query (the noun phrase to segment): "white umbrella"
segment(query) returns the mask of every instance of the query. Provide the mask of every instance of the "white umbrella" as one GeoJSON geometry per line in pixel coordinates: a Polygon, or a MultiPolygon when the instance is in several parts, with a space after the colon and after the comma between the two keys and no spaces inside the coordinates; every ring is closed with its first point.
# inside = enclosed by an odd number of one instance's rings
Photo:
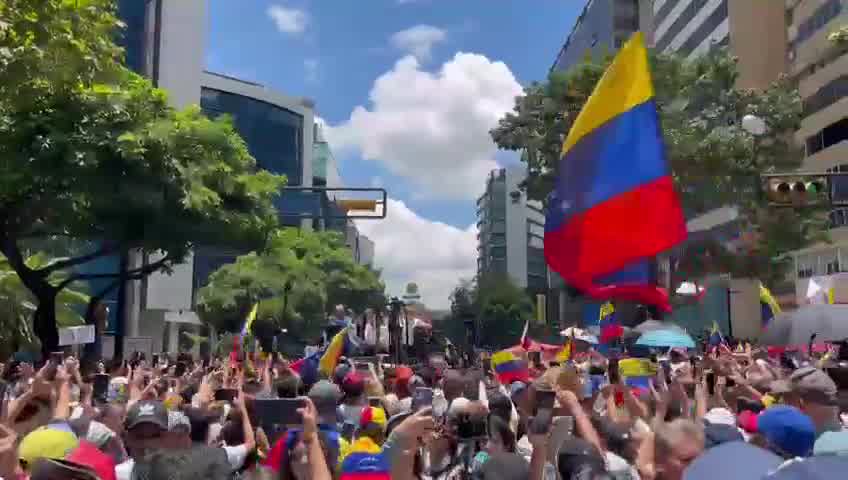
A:
{"type": "Polygon", "coordinates": [[[562,336],[571,338],[572,337],[578,340],[584,341],[591,344],[598,344],[599,342],[598,337],[585,330],[577,327],[570,327],[561,331],[560,334],[562,336]]]}

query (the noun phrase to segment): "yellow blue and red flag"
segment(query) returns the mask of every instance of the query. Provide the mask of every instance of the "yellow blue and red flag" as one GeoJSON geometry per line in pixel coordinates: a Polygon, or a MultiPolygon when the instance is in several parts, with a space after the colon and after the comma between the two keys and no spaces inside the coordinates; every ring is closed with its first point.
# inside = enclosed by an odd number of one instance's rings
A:
{"type": "Polygon", "coordinates": [[[619,360],[618,367],[620,376],[624,379],[625,384],[633,388],[648,389],[652,378],[656,375],[657,371],[656,367],[650,360],[642,358],[627,358],[619,360]]]}
{"type": "Polygon", "coordinates": [[[709,346],[717,346],[723,344],[724,340],[719,327],[716,321],[714,319],[712,326],[709,339],[709,346]]]}
{"type": "Polygon", "coordinates": [[[760,289],[759,294],[761,310],[761,324],[762,328],[767,328],[771,321],[777,314],[782,313],[779,305],[768,288],[761,283],[760,284],[760,289]]]}
{"type": "Polygon", "coordinates": [[[600,337],[600,342],[605,344],[610,342],[623,336],[624,331],[622,326],[618,321],[615,312],[615,308],[612,302],[606,302],[601,306],[599,315],[600,337]]]}
{"type": "Polygon", "coordinates": [[[669,312],[668,293],[653,282],[649,259],[686,239],[685,221],[667,161],[648,62],[648,57],[642,34],[637,32],[621,49],[585,104],[564,143],[554,190],[549,198],[545,229],[545,254],[548,264],[572,286],[597,299],[619,299],[654,305],[669,312]]]}
{"type": "Polygon", "coordinates": [[[573,356],[574,352],[574,337],[570,336],[560,351],[556,354],[556,361],[563,363],[571,360],[573,356]]]}
{"type": "Polygon", "coordinates": [[[335,370],[340,357],[344,354],[346,342],[348,335],[348,326],[336,334],[329,343],[320,359],[318,368],[320,372],[328,377],[331,377],[335,370]]]}
{"type": "Polygon", "coordinates": [[[517,356],[509,351],[505,350],[494,353],[491,358],[491,365],[499,382],[504,385],[508,385],[516,381],[520,381],[525,382],[529,381],[529,368],[527,362],[517,356]]]}

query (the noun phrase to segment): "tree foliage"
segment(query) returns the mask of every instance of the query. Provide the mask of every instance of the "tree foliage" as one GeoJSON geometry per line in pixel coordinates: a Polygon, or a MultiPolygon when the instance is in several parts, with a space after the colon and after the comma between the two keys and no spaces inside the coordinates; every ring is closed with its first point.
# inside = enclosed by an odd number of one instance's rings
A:
{"type": "MultiPolygon", "coordinates": [[[[32,317],[37,308],[36,300],[32,294],[23,284],[17,274],[4,257],[0,256],[0,354],[7,356],[19,348],[33,347],[39,344],[38,340],[33,333],[32,324],[32,317]]],[[[83,292],[72,289],[66,288],[57,295],[56,304],[56,316],[58,327],[68,327],[82,325],[84,321],[80,313],[89,301],[89,296],[83,292]]],[[[43,254],[36,254],[26,258],[25,262],[29,268],[36,269],[50,263],[51,259],[43,254]]]]}
{"type": "Polygon", "coordinates": [[[454,326],[474,319],[477,326],[479,343],[484,346],[497,349],[515,345],[519,340],[525,323],[533,317],[534,307],[530,297],[525,290],[515,284],[508,276],[499,274],[485,274],[475,281],[461,280],[451,293],[451,313],[454,326]]]}
{"type": "MultiPolygon", "coordinates": [[[[738,206],[740,230],[755,239],[746,250],[732,251],[715,242],[687,247],[687,256],[694,258],[687,273],[697,277],[712,272],[729,272],[737,276],[755,276],[767,281],[782,278],[787,264],[784,254],[825,238],[826,217],[820,210],[768,209],[762,201],[759,185],[760,174],[789,171],[799,168],[802,156],[792,138],[801,120],[802,106],[797,90],[788,78],[781,78],[762,91],[735,88],[738,77],[736,59],[725,49],[717,49],[690,62],[676,56],[652,54],[650,59],[669,163],[687,215],[692,217],[722,206],[738,206]],[[741,119],[749,114],[759,117],[768,125],[766,133],[757,137],[742,128],[741,119]]],[[[513,112],[507,114],[490,133],[500,148],[522,152],[522,159],[528,166],[528,179],[524,185],[530,197],[544,201],[553,188],[564,138],[611,60],[607,58],[589,59],[568,71],[551,73],[547,81],[526,86],[523,96],[517,98],[513,112]]]]}
{"type": "Polygon", "coordinates": [[[122,50],[113,42],[123,25],[117,20],[111,0],[8,0],[0,4],[0,155],[4,160],[0,165],[0,250],[38,301],[35,331],[46,345],[56,346],[55,296],[71,282],[107,278],[120,282],[140,278],[180,262],[196,242],[245,246],[260,245],[277,220],[272,201],[286,179],[257,169],[255,161],[228,119],[210,120],[195,106],[179,113],[168,106],[166,94],[122,65],[122,50]],[[96,241],[97,247],[83,254],[58,260],[39,269],[29,268],[21,251],[28,240],[57,236],[96,241]],[[158,261],[129,271],[95,275],[83,273],[88,262],[130,250],[160,254],[158,261]],[[53,273],[66,272],[62,282],[49,281],[53,273]]]}
{"type": "Polygon", "coordinates": [[[386,305],[383,294],[384,286],[377,273],[356,263],[340,234],[333,232],[316,232],[294,228],[281,228],[272,233],[264,250],[239,256],[234,263],[223,266],[210,276],[208,284],[198,292],[198,309],[202,320],[212,325],[220,332],[239,331],[252,304],[260,302],[258,322],[269,323],[278,328],[287,328],[289,336],[305,340],[318,334],[325,323],[326,313],[333,304],[342,303],[360,313],[366,308],[386,305]]]}

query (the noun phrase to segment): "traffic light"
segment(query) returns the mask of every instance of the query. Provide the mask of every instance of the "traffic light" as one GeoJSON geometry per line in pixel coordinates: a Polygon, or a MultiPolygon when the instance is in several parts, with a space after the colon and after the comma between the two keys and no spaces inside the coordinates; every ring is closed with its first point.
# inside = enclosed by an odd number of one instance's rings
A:
{"type": "Polygon", "coordinates": [[[769,203],[774,206],[806,206],[825,205],[830,203],[830,189],[827,175],[818,175],[797,174],[793,175],[767,175],[763,176],[765,194],[769,203]]]}

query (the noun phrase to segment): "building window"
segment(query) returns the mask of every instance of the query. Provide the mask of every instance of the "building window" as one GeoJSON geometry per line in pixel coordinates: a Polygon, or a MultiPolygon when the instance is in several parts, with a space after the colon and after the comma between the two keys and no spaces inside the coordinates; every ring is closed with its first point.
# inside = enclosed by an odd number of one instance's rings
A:
{"type": "MultiPolygon", "coordinates": [[[[848,176],[833,176],[831,179],[831,200],[834,202],[840,202],[848,200],[848,176]]],[[[839,208],[832,210],[829,214],[829,218],[830,228],[838,228],[848,226],[848,209],[844,208],[839,208]]],[[[831,168],[826,169],[826,173],[848,173],[848,164],[842,164],[831,168]]]]}
{"type": "Polygon", "coordinates": [[[848,117],[833,123],[806,139],[807,155],[813,155],[820,151],[828,148],[844,141],[848,141],[848,117]]]}
{"type": "Polygon", "coordinates": [[[818,112],[844,98],[848,95],[848,75],[844,75],[833,80],[821,88],[813,95],[804,100],[804,115],[809,116],[818,112]]]}
{"type": "Polygon", "coordinates": [[[798,33],[792,45],[797,45],[807,40],[813,36],[833,19],[840,15],[843,9],[843,5],[841,0],[828,0],[812,13],[812,15],[798,26],[798,33]]]}
{"type": "Polygon", "coordinates": [[[838,260],[834,260],[832,261],[827,263],[826,266],[826,272],[828,275],[837,273],[840,271],[839,268],[839,264],[838,260]]]}
{"type": "Polygon", "coordinates": [[[145,25],[147,16],[147,10],[150,0],[120,0],[117,6],[117,15],[126,26],[123,30],[119,31],[116,43],[125,49],[125,65],[138,74],[145,75],[145,63],[147,42],[145,25]]]}
{"type": "MultiPolygon", "coordinates": [[[[727,0],[723,0],[713,13],[707,18],[676,51],[682,55],[687,56],[697,48],[717,29],[720,24],[728,18],[729,13],[727,0]]],[[[729,43],[729,35],[722,40],[725,46],[729,43]]]]}
{"type": "Polygon", "coordinates": [[[287,175],[288,185],[301,185],[303,181],[302,177],[303,155],[302,149],[303,137],[303,116],[281,107],[248,97],[203,87],[201,97],[201,107],[206,114],[213,118],[225,113],[232,117],[235,128],[244,139],[251,154],[256,160],[259,167],[276,174],[287,175]]]}

